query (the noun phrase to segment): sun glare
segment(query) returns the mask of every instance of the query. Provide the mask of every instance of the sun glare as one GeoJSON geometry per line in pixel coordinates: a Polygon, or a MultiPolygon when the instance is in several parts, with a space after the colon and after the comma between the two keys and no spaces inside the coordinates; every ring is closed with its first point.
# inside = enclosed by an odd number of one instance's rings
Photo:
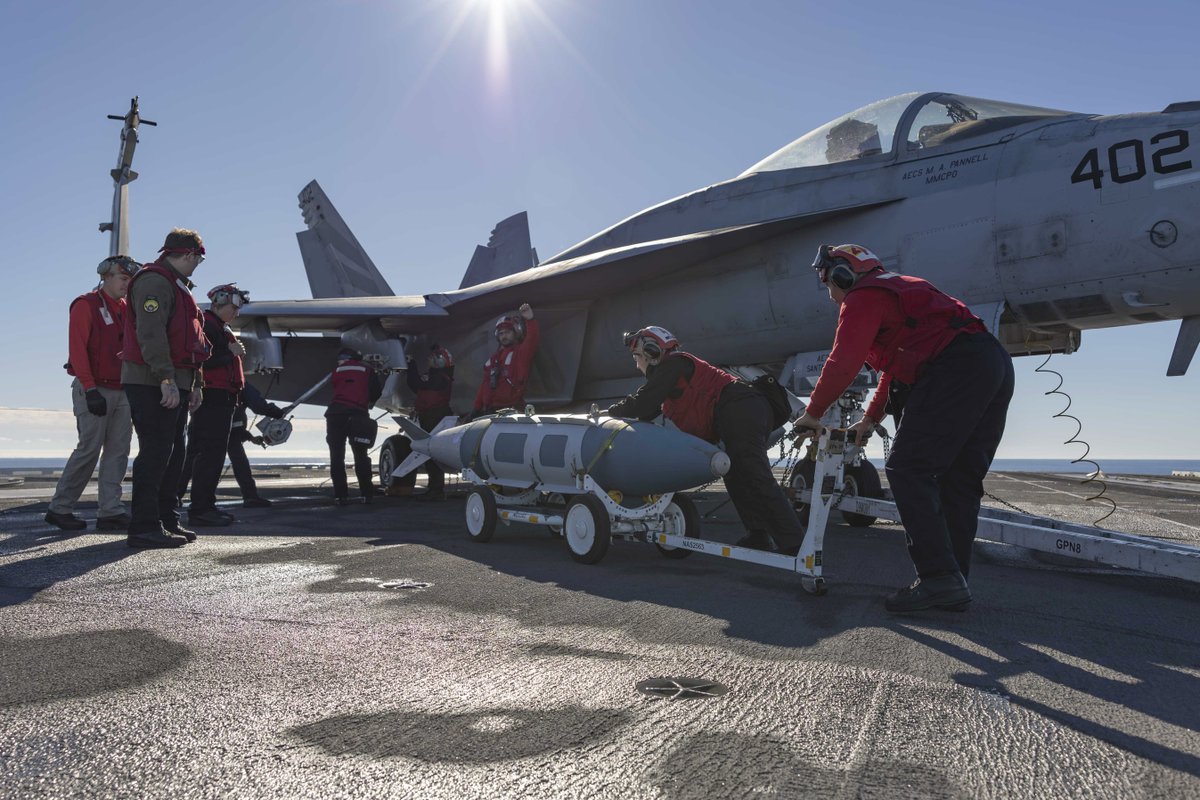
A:
{"type": "Polygon", "coordinates": [[[482,0],[488,9],[487,34],[487,80],[493,98],[499,98],[509,93],[511,75],[508,33],[508,15],[514,5],[514,0],[482,0]]]}
{"type": "Polygon", "coordinates": [[[482,66],[481,83],[486,89],[487,100],[498,110],[513,111],[515,75],[520,71],[514,68],[514,54],[520,59],[531,58],[543,64],[565,54],[594,81],[603,86],[605,82],[590,66],[552,18],[550,12],[568,12],[573,3],[566,0],[459,0],[453,3],[442,0],[427,0],[426,9],[442,18],[443,29],[432,54],[409,85],[400,109],[407,106],[445,59],[453,56],[479,58],[482,66]]]}

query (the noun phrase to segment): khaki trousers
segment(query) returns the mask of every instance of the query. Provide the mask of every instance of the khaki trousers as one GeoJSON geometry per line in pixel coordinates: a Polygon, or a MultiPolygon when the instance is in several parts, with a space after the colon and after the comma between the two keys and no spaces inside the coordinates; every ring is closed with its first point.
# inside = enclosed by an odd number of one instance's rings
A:
{"type": "Polygon", "coordinates": [[[78,433],[78,443],[68,460],[49,506],[51,513],[71,514],[99,462],[98,485],[99,517],[111,517],[127,513],[122,502],[122,482],[127,471],[132,432],[130,406],[124,391],[98,387],[107,404],[106,416],[96,416],[88,411],[83,386],[76,378],[72,384],[72,401],[78,433]]]}

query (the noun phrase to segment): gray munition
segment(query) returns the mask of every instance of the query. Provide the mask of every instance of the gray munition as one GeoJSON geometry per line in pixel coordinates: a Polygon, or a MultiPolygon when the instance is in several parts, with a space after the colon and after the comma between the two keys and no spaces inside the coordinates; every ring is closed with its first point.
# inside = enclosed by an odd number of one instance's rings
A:
{"type": "Polygon", "coordinates": [[[450,472],[471,471],[475,479],[495,485],[573,494],[580,492],[583,475],[589,475],[603,489],[633,496],[657,495],[690,489],[726,475],[730,458],[714,445],[680,431],[650,423],[583,415],[513,415],[477,419],[465,425],[449,427],[457,419],[449,417],[429,434],[406,418],[395,418],[412,442],[413,452],[392,474],[403,477],[431,457],[450,472]]]}

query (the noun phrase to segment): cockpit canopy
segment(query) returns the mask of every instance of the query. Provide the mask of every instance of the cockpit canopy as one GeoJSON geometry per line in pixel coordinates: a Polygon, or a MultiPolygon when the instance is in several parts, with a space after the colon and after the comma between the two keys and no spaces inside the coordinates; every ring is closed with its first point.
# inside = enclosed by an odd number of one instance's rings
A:
{"type": "Polygon", "coordinates": [[[999,130],[1037,120],[1074,115],[1074,112],[1034,107],[951,94],[925,94],[913,92],[875,102],[843,116],[806,134],[746,170],[742,176],[760,172],[830,164],[865,158],[891,152],[899,136],[909,152],[991,135],[999,130]]]}

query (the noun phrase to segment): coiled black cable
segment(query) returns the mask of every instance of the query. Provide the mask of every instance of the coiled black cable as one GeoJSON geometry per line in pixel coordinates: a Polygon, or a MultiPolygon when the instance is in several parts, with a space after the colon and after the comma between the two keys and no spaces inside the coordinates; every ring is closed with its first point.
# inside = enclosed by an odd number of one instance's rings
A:
{"type": "Polygon", "coordinates": [[[1058,378],[1058,385],[1043,394],[1048,396],[1057,394],[1065,398],[1066,404],[1060,412],[1054,414],[1051,418],[1066,418],[1076,423],[1077,431],[1062,443],[1067,444],[1081,444],[1084,448],[1084,453],[1069,463],[1076,464],[1082,463],[1094,466],[1094,471],[1086,475],[1079,485],[1099,484],[1100,488],[1095,494],[1085,498],[1085,502],[1101,502],[1109,504],[1111,508],[1091,524],[1097,526],[1117,510],[1118,504],[1111,498],[1106,495],[1108,484],[1100,477],[1102,474],[1100,466],[1097,462],[1089,458],[1090,446],[1086,441],[1078,438],[1082,431],[1082,422],[1075,416],[1068,412],[1072,404],[1072,399],[1068,393],[1061,391],[1064,381],[1063,376],[1057,370],[1046,368],[1054,352],[1048,349],[1045,359],[1035,370],[1036,373],[1053,375],[1058,378]]]}

